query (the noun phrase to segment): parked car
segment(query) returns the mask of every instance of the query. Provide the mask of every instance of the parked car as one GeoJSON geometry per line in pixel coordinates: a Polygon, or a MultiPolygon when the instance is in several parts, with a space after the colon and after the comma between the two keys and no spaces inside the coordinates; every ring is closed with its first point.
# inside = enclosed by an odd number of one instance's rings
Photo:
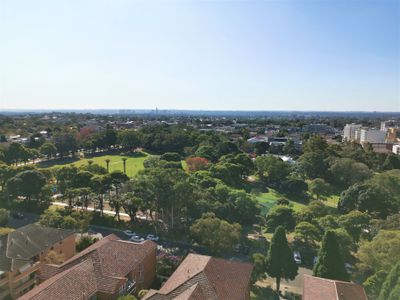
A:
{"type": "Polygon", "coordinates": [[[122,232],[128,237],[131,237],[136,235],[136,233],[135,233],[130,230],[126,230],[122,232]]]}
{"type": "Polygon", "coordinates": [[[294,259],[296,263],[297,264],[301,264],[302,262],[300,252],[296,251],[294,251],[293,254],[294,259]]]}
{"type": "Polygon", "coordinates": [[[159,240],[159,237],[155,235],[151,234],[148,234],[146,237],[147,240],[155,241],[155,242],[159,240]]]}
{"type": "Polygon", "coordinates": [[[132,236],[129,240],[135,242],[140,242],[144,241],[144,238],[139,237],[141,236],[136,235],[132,236]]]}

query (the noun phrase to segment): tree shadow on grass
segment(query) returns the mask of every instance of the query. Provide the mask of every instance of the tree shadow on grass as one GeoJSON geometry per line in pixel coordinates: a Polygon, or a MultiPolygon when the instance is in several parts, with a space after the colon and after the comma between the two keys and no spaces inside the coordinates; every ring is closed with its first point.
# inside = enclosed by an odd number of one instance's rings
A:
{"type": "Polygon", "coordinates": [[[47,168],[60,165],[65,165],[73,163],[79,160],[79,158],[67,157],[63,158],[53,159],[46,161],[40,161],[40,162],[36,164],[39,168],[47,168]]]}
{"type": "Polygon", "coordinates": [[[251,300],[278,300],[280,299],[278,295],[276,293],[271,287],[267,287],[253,286],[251,289],[251,300]]]}

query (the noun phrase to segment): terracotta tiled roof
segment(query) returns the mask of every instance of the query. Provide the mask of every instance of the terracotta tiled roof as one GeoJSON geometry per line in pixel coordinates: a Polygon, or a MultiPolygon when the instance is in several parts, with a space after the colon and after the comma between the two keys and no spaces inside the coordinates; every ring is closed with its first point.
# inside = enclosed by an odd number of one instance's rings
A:
{"type": "Polygon", "coordinates": [[[312,276],[308,275],[304,275],[303,284],[303,300],[368,300],[365,292],[362,286],[351,282],[348,282],[326,279],[312,276]]]}
{"type": "Polygon", "coordinates": [[[204,295],[199,285],[200,284],[195,284],[193,285],[185,291],[173,299],[176,300],[200,300],[204,299],[204,295]]]}
{"type": "Polygon", "coordinates": [[[202,300],[206,299],[209,300],[213,299],[218,300],[239,300],[248,299],[250,278],[252,268],[251,264],[230,261],[201,255],[189,254],[158,292],[152,290],[143,298],[147,300],[184,300],[202,300]]]}
{"type": "Polygon", "coordinates": [[[40,300],[67,299],[65,300],[74,299],[84,299],[84,295],[88,298],[95,294],[98,288],[95,274],[93,264],[91,260],[87,260],[54,276],[18,299],[22,300],[31,299],[40,300]],[[66,287],[74,287],[68,289],[68,292],[66,287]]]}
{"type": "Polygon", "coordinates": [[[92,294],[97,292],[107,294],[114,294],[119,286],[127,280],[128,274],[139,267],[140,263],[149,255],[155,255],[156,244],[150,241],[145,241],[141,243],[136,243],[119,240],[116,235],[110,235],[97,242],[65,262],[60,265],[48,265],[41,267],[41,277],[44,282],[19,299],[24,300],[30,299],[35,300],[47,299],[52,300],[61,299],[76,300],[89,299],[92,294]],[[92,284],[85,284],[89,278],[92,284]]]}

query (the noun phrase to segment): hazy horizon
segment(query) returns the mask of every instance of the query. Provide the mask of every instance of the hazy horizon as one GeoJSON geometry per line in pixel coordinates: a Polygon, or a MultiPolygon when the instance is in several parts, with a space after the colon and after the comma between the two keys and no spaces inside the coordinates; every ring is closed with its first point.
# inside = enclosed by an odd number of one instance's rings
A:
{"type": "Polygon", "coordinates": [[[0,110],[22,110],[45,109],[53,110],[122,109],[150,109],[224,111],[330,111],[400,112],[400,1],[393,0],[373,1],[314,1],[310,0],[264,1],[94,1],[49,1],[4,0],[0,2],[0,110]]]}

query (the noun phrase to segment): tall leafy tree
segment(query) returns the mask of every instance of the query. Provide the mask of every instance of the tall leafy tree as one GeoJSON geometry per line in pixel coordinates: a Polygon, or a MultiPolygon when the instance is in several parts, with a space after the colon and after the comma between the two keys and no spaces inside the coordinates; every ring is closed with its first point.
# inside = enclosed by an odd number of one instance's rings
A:
{"type": "Polygon", "coordinates": [[[220,255],[225,252],[232,250],[234,244],[238,242],[240,237],[241,227],[239,224],[235,223],[232,224],[224,220],[219,219],[212,213],[206,213],[208,214],[203,214],[202,218],[198,219],[194,223],[190,228],[191,237],[201,245],[205,246],[211,253],[216,255],[220,255]]]}
{"type": "Polygon", "coordinates": [[[317,227],[314,225],[308,222],[303,221],[296,225],[295,230],[295,236],[299,238],[304,240],[305,243],[312,242],[320,240],[320,233],[317,227]]]}
{"type": "Polygon", "coordinates": [[[283,205],[278,205],[270,209],[266,217],[266,224],[269,230],[275,230],[277,227],[282,226],[286,229],[292,231],[295,225],[294,211],[290,207],[283,205]]]}
{"type": "Polygon", "coordinates": [[[361,234],[364,229],[368,229],[371,218],[370,217],[367,213],[365,213],[358,211],[351,211],[351,212],[345,215],[340,216],[338,220],[339,224],[352,236],[354,242],[358,242],[361,234]]]}
{"type": "Polygon", "coordinates": [[[338,209],[343,212],[348,212],[355,209],[364,212],[377,216],[381,218],[385,218],[389,215],[398,211],[400,204],[398,200],[398,195],[392,193],[383,186],[379,186],[375,184],[367,183],[362,184],[358,183],[349,187],[348,189],[341,193],[338,205],[338,209]]]}
{"type": "Polygon", "coordinates": [[[330,185],[327,183],[326,183],[324,179],[320,178],[316,178],[310,182],[308,187],[311,194],[311,195],[316,196],[317,199],[320,199],[321,196],[327,196],[330,192],[330,185]]]}
{"type": "Polygon", "coordinates": [[[137,196],[135,196],[132,192],[128,192],[123,195],[121,199],[122,202],[122,206],[127,214],[129,215],[132,222],[136,220],[136,215],[140,208],[143,207],[143,200],[137,196]]]}
{"type": "Polygon", "coordinates": [[[11,196],[25,196],[28,202],[31,198],[39,195],[46,183],[46,179],[42,173],[36,170],[27,170],[19,173],[7,181],[7,190],[11,196]]]}
{"type": "Polygon", "coordinates": [[[259,175],[267,179],[268,183],[272,185],[276,185],[285,180],[290,173],[290,165],[279,158],[271,155],[266,156],[260,156],[256,158],[255,164],[259,175]]]}
{"type": "Polygon", "coordinates": [[[57,154],[57,150],[56,146],[53,143],[47,142],[40,146],[40,153],[43,155],[47,156],[48,160],[49,159],[57,154]]]}
{"type": "Polygon", "coordinates": [[[62,157],[69,154],[71,152],[73,156],[75,152],[78,148],[78,144],[77,140],[76,133],[75,133],[71,131],[65,131],[63,132],[57,133],[54,137],[54,143],[57,149],[58,153],[60,153],[61,157],[62,157]]]}
{"type": "Polygon", "coordinates": [[[400,262],[398,262],[391,270],[387,277],[386,278],[383,284],[381,292],[380,292],[378,300],[395,300],[400,299],[400,262]]]}
{"type": "Polygon", "coordinates": [[[110,175],[108,174],[106,175],[97,175],[92,177],[92,190],[98,195],[99,207],[101,214],[102,215],[103,215],[104,203],[104,194],[111,189],[112,180],[110,175]]]}
{"type": "Polygon", "coordinates": [[[141,144],[141,137],[140,133],[134,130],[125,130],[118,133],[118,141],[123,148],[128,150],[132,150],[140,146],[141,144]]]}
{"type": "Polygon", "coordinates": [[[357,264],[357,268],[361,275],[369,275],[377,272],[381,270],[388,270],[400,260],[400,230],[385,230],[381,229],[378,233],[371,241],[362,241],[359,249],[357,252],[357,256],[359,260],[357,264]]]}
{"type": "Polygon", "coordinates": [[[266,260],[266,266],[267,274],[272,277],[276,277],[276,289],[278,293],[280,289],[280,284],[281,278],[293,280],[296,276],[298,272],[298,267],[294,260],[293,254],[288,244],[286,236],[284,227],[278,225],[272,238],[268,253],[266,260]]]}
{"type": "Polygon", "coordinates": [[[364,181],[372,176],[372,172],[366,164],[361,163],[349,158],[342,158],[336,160],[331,166],[329,170],[331,174],[332,178],[332,182],[337,186],[343,189],[347,188],[355,183],[364,181]]]}
{"type": "Polygon", "coordinates": [[[252,273],[251,278],[252,283],[254,283],[258,280],[267,278],[266,273],[266,256],[261,253],[254,253],[251,258],[251,261],[253,265],[253,269],[252,273]]]}
{"type": "Polygon", "coordinates": [[[313,270],[314,276],[330,279],[348,281],[349,277],[347,273],[337,239],[335,233],[332,231],[328,231],[324,236],[322,243],[321,248],[318,254],[318,261],[313,270]]]}

